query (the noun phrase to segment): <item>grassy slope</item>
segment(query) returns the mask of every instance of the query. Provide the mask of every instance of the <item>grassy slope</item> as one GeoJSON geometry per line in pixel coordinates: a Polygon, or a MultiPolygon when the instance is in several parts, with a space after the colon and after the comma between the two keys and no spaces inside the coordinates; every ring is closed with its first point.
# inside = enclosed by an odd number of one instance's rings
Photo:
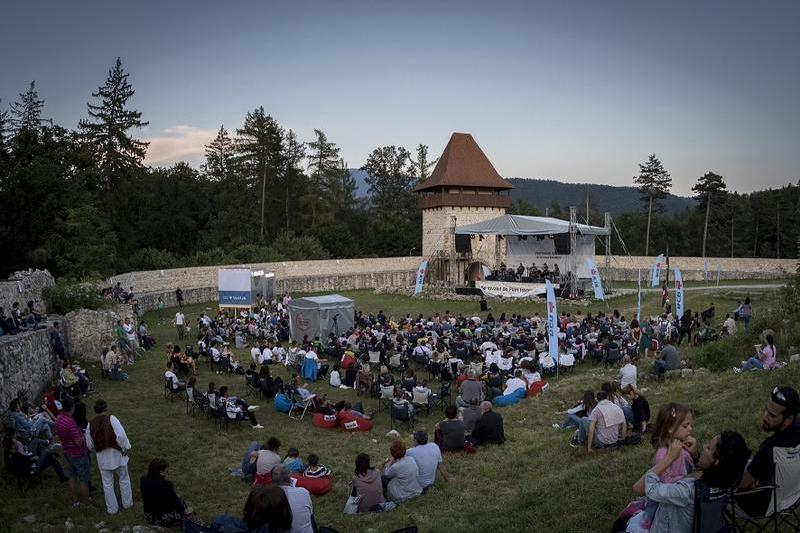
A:
{"type": "MultiPolygon", "coordinates": [[[[52,473],[46,474],[46,483],[19,495],[11,482],[0,485],[0,520],[9,531],[31,531],[19,518],[33,512],[39,523],[61,524],[71,515],[78,531],[94,530],[93,524],[103,521],[110,527],[144,523],[137,482],[152,457],[164,457],[171,463],[170,474],[179,492],[207,521],[222,512],[239,513],[249,488],[241,480],[227,476],[227,467],[237,464],[249,441],[275,435],[282,439],[283,450],[296,445],[304,457],[313,450],[338,476],[331,494],[313,499],[319,524],[333,526],[342,531],[388,531],[414,523],[423,531],[526,530],[533,526],[546,531],[604,531],[632,496],[630,487],[646,468],[653,450],[647,445],[591,455],[567,446],[568,434],[549,427],[585,388],[596,389],[615,373],[589,364],[555,382],[547,394],[502,410],[509,442],[503,447],[483,449],[476,456],[447,455],[445,464],[457,479],[449,484],[439,482],[430,495],[402,505],[398,510],[381,515],[346,517],[340,513],[348,492],[347,483],[356,453],[367,451],[378,464],[388,455],[388,415],[380,414],[372,434],[348,434],[314,428],[308,419],[298,422],[276,413],[266,401],[257,414],[267,429],[257,432],[246,426],[221,433],[201,415],[190,419],[181,403],[162,399],[162,346],[176,337],[173,329],[147,316],[160,345],[132,368],[129,383],[96,382],[97,393],[89,399],[104,398],[124,424],[134,447],[130,467],[134,488],[135,508],[110,519],[105,513],[102,494],[96,494],[91,509],[77,513],[70,509],[64,487],[59,485],[52,473]]],[[[754,449],[763,437],[758,420],[768,390],[776,384],[800,382],[800,367],[769,373],[715,374],[662,383],[642,382],[653,409],[667,401],[683,401],[697,410],[695,433],[702,441],[723,429],[737,429],[754,449]]],[[[400,296],[375,295],[366,290],[343,293],[355,299],[360,309],[396,315],[436,311],[475,313],[475,302],[422,301],[400,296]]],[[[741,294],[732,288],[716,293],[688,293],[688,307],[700,309],[713,299],[720,310],[729,308],[741,294]]],[[[199,381],[204,387],[208,380],[231,386],[236,393],[244,394],[243,377],[213,375],[204,365],[199,381]]],[[[320,382],[310,387],[333,398],[356,398],[353,392],[335,390],[320,382]]],[[[505,312],[544,312],[531,304],[503,303],[505,312]]],[[[634,311],[635,297],[623,297],[613,304],[630,316],[634,311]]],[[[437,411],[417,424],[432,433],[433,424],[443,417],[437,411]]],[[[644,312],[655,312],[656,295],[647,296],[644,312]]],[[[187,315],[194,318],[204,306],[189,306],[187,315]]],[[[367,399],[366,410],[372,410],[376,402],[367,399]]],[[[752,290],[757,310],[761,298],[752,290]]],[[[600,307],[596,304],[581,311],[597,311],[600,307]]],[[[559,309],[574,311],[577,307],[564,305],[559,309]]],[[[682,350],[682,355],[691,356],[691,350],[682,350]]],[[[97,485],[100,475],[92,473],[97,485]]]]}

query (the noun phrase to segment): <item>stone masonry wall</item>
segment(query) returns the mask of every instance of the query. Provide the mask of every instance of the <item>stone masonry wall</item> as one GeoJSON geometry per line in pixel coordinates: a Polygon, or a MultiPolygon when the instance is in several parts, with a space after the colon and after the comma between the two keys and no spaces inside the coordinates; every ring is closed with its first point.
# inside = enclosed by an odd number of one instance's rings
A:
{"type": "Polygon", "coordinates": [[[15,301],[19,302],[20,307],[25,307],[29,300],[33,300],[36,308],[46,312],[46,308],[42,293],[45,288],[54,286],[55,282],[53,276],[46,270],[31,270],[16,272],[9,277],[8,281],[0,281],[0,305],[8,312],[15,301]]]}
{"type": "MultiPolygon", "coordinates": [[[[712,282],[716,281],[717,265],[721,270],[721,280],[759,280],[785,278],[792,275],[796,270],[798,262],[792,259],[739,258],[707,258],[708,266],[708,279],[712,282]]],[[[611,274],[603,274],[615,281],[637,281],[637,270],[641,270],[643,279],[649,277],[651,268],[655,261],[655,257],[633,256],[611,256],[609,262],[611,274]]],[[[679,268],[685,281],[700,281],[705,279],[704,266],[704,259],[699,257],[670,257],[670,269],[679,268]]],[[[605,256],[597,255],[596,262],[602,273],[605,265],[605,256]]],[[[671,273],[670,280],[675,277],[671,273]]]]}
{"type": "Polygon", "coordinates": [[[102,353],[102,349],[116,343],[116,338],[114,330],[116,323],[120,318],[119,314],[113,310],[104,309],[96,310],[79,309],[66,314],[63,328],[66,352],[70,357],[93,362],[98,362],[102,353]]]}
{"type": "Polygon", "coordinates": [[[52,378],[57,375],[59,368],[59,360],[49,344],[49,329],[41,329],[36,331],[21,333],[16,335],[0,337],[0,412],[5,411],[19,390],[26,390],[31,400],[42,393],[52,378]]]}

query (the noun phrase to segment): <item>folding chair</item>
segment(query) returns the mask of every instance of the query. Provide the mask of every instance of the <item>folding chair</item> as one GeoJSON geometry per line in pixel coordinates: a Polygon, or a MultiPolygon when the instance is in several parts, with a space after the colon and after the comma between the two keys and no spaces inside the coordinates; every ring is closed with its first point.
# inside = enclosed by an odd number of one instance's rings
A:
{"type": "Polygon", "coordinates": [[[378,409],[380,412],[384,406],[390,406],[394,398],[395,387],[392,385],[385,386],[381,385],[380,390],[378,409]]]}
{"type": "Polygon", "coordinates": [[[405,366],[403,362],[401,353],[397,352],[399,353],[392,354],[389,359],[389,366],[390,370],[403,372],[405,370],[405,366]]]}
{"type": "Polygon", "coordinates": [[[729,521],[732,515],[731,508],[731,489],[722,489],[709,487],[704,481],[698,479],[695,483],[694,511],[692,533],[717,533],[729,530],[729,521]]]}
{"type": "Polygon", "coordinates": [[[185,389],[175,390],[174,385],[172,378],[165,378],[164,395],[165,399],[170,399],[170,402],[176,398],[180,398],[185,394],[185,389]]]}
{"type": "Polygon", "coordinates": [[[474,363],[470,363],[470,370],[474,372],[476,376],[479,376],[483,374],[483,362],[472,362],[474,363]]]}
{"type": "Polygon", "coordinates": [[[424,408],[427,414],[430,414],[431,404],[431,393],[420,392],[415,388],[412,392],[412,397],[411,404],[416,408],[424,408]]]}
{"type": "Polygon", "coordinates": [[[309,407],[313,405],[313,401],[316,396],[314,393],[305,399],[302,399],[296,391],[289,386],[287,389],[287,396],[292,403],[292,405],[289,411],[289,417],[298,420],[302,420],[309,408],[309,407]],[[297,416],[297,412],[301,412],[299,416],[297,416]]]}
{"type": "Polygon", "coordinates": [[[413,429],[415,421],[413,416],[409,411],[406,404],[398,405],[393,402],[390,405],[390,428],[394,429],[395,425],[395,421],[400,422],[405,422],[409,432],[413,429]]]}
{"type": "Polygon", "coordinates": [[[187,415],[194,416],[194,415],[199,407],[195,400],[194,395],[194,389],[191,387],[187,387],[186,392],[186,411],[187,415]]]}
{"type": "Polygon", "coordinates": [[[359,395],[363,392],[365,392],[368,394],[371,389],[374,379],[374,375],[370,372],[366,372],[362,370],[358,373],[355,386],[356,394],[359,395]]]}
{"type": "Polygon", "coordinates": [[[370,365],[380,365],[381,363],[380,354],[381,356],[380,351],[369,351],[368,354],[368,361],[370,365]]]}
{"type": "Polygon", "coordinates": [[[434,393],[431,398],[432,402],[432,406],[440,406],[447,407],[451,402],[451,394],[452,382],[448,381],[442,383],[441,388],[439,393],[434,393]]]}
{"type": "Polygon", "coordinates": [[[791,448],[773,448],[773,460],[775,464],[775,478],[773,484],[762,486],[752,490],[735,492],[736,497],[743,496],[767,490],[771,491],[772,497],[766,513],[760,517],[749,516],[737,507],[734,519],[743,521],[742,532],[748,526],[752,524],[758,532],[765,531],[771,524],[776,532],[783,526],[788,526],[787,530],[800,531],[800,445],[791,448]]]}
{"type": "Polygon", "coordinates": [[[603,360],[604,365],[607,367],[614,364],[618,363],[622,358],[619,348],[610,346],[607,349],[606,354],[603,360]]]}
{"type": "Polygon", "coordinates": [[[259,379],[257,374],[245,374],[246,395],[251,396],[255,395],[259,399],[263,397],[262,390],[260,384],[257,379],[259,379]]]}
{"type": "Polygon", "coordinates": [[[233,419],[228,415],[226,401],[220,397],[217,401],[217,406],[219,422],[219,427],[221,431],[224,427],[227,432],[227,428],[229,425],[233,425],[240,429],[242,418],[237,414],[233,419]]]}

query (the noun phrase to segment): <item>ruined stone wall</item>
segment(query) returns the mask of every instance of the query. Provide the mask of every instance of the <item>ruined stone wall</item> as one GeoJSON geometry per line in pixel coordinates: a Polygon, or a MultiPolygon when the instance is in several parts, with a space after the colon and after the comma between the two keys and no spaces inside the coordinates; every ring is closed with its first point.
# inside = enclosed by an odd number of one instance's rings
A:
{"type": "Polygon", "coordinates": [[[15,301],[19,302],[20,307],[25,307],[28,301],[33,300],[36,308],[45,312],[47,311],[42,294],[45,288],[54,286],[55,282],[53,276],[46,270],[30,270],[16,272],[9,277],[8,281],[0,281],[0,304],[7,312],[15,301]]]}
{"type": "Polygon", "coordinates": [[[98,362],[102,354],[102,349],[116,343],[116,336],[114,330],[117,321],[121,318],[116,310],[103,309],[95,310],[79,309],[66,314],[61,328],[64,335],[66,352],[70,357],[93,362],[98,362]]]}
{"type": "MultiPolygon", "coordinates": [[[[720,280],[765,280],[791,277],[798,265],[797,260],[789,259],[742,258],[708,258],[708,277],[713,283],[716,279],[718,264],[721,271],[720,280]]],[[[618,281],[637,281],[637,270],[641,270],[643,279],[649,277],[651,268],[655,261],[655,257],[633,256],[611,256],[609,260],[610,275],[603,273],[611,279],[618,281]]],[[[685,281],[700,281],[705,279],[704,267],[705,259],[698,257],[670,257],[670,269],[679,268],[685,281]]],[[[599,255],[596,259],[596,263],[604,272],[605,256],[599,255]]],[[[671,273],[670,280],[674,277],[671,273]]]]}
{"type": "Polygon", "coordinates": [[[52,378],[56,376],[59,370],[59,360],[50,346],[48,328],[9,336],[0,336],[0,411],[5,411],[19,390],[26,390],[31,400],[42,394],[52,378]]]}

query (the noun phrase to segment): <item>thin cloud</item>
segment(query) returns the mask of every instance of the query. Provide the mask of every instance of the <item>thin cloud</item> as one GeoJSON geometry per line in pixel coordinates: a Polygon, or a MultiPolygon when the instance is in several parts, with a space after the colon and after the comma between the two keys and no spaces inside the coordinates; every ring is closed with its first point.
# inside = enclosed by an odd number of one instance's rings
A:
{"type": "Polygon", "coordinates": [[[204,154],[204,146],[212,141],[218,131],[197,128],[187,125],[177,125],[163,130],[163,136],[155,136],[144,140],[150,143],[144,162],[148,165],[167,164],[188,159],[194,159],[204,154]]]}

